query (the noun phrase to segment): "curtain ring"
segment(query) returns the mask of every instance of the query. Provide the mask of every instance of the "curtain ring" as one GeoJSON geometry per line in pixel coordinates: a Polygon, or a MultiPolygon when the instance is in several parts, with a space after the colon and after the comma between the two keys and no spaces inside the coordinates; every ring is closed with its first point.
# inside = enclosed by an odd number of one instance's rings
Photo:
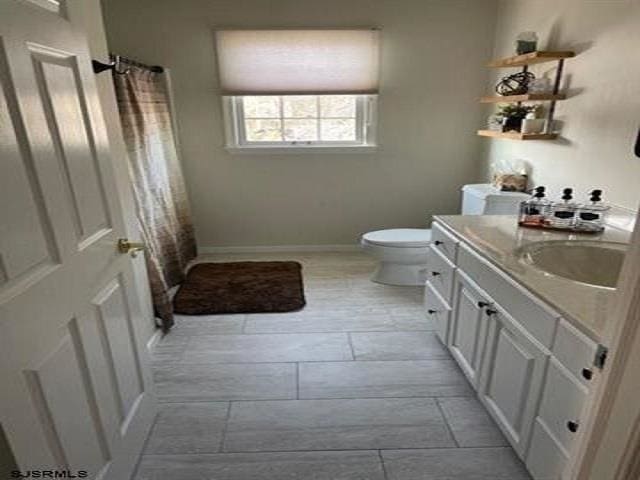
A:
{"type": "Polygon", "coordinates": [[[121,75],[125,75],[129,73],[130,69],[129,67],[125,66],[123,70],[120,69],[123,63],[122,61],[121,63],[120,57],[118,54],[116,57],[115,55],[114,68],[114,72],[121,75]]]}

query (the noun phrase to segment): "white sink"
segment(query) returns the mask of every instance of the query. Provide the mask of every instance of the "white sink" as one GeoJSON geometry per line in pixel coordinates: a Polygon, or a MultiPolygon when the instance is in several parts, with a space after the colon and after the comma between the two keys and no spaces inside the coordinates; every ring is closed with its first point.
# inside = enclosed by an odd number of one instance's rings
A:
{"type": "Polygon", "coordinates": [[[559,240],[555,241],[548,241],[534,242],[519,248],[517,254],[520,261],[530,265],[550,275],[562,277],[576,282],[594,287],[612,289],[616,287],[618,279],[627,249],[627,245],[623,243],[598,241],[578,240],[572,241],[559,240]]]}

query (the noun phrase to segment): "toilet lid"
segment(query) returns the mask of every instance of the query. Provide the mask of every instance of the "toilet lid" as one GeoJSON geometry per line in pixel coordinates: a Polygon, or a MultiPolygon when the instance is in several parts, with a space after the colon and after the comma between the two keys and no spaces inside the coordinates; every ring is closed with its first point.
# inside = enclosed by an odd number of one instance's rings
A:
{"type": "Polygon", "coordinates": [[[431,240],[431,229],[389,229],[387,230],[381,230],[367,233],[363,235],[363,240],[372,244],[384,246],[409,247],[419,247],[428,246],[431,240]]]}

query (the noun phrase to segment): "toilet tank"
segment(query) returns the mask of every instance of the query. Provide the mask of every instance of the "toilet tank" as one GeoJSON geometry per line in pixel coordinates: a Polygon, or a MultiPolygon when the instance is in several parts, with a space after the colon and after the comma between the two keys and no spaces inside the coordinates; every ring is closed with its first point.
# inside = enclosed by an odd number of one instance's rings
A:
{"type": "Polygon", "coordinates": [[[520,192],[504,192],[499,190],[490,184],[472,184],[466,185],[462,188],[462,215],[514,215],[518,213],[519,206],[522,201],[530,197],[528,194],[520,192]]]}

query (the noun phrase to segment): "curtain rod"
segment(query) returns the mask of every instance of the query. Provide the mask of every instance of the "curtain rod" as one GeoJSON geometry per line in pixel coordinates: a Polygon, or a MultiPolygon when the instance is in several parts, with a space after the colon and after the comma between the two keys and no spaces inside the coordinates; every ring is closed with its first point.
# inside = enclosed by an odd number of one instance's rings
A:
{"type": "Polygon", "coordinates": [[[96,60],[92,60],[93,70],[95,74],[108,70],[112,70],[118,74],[127,74],[129,70],[126,65],[134,66],[140,68],[148,70],[155,73],[163,73],[165,69],[161,66],[150,66],[134,60],[118,55],[110,54],[109,57],[111,61],[107,64],[96,60]],[[124,68],[122,68],[122,64],[126,64],[124,68]]]}

